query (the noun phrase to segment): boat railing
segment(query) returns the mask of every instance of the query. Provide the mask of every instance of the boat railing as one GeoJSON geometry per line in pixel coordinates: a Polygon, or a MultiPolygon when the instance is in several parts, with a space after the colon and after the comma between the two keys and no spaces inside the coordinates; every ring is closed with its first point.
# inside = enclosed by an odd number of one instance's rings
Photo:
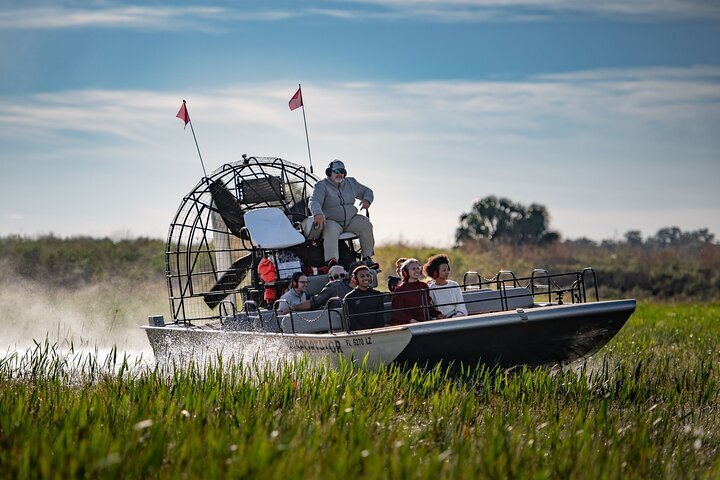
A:
{"type": "Polygon", "coordinates": [[[259,328],[264,330],[265,326],[262,313],[259,307],[255,301],[249,300],[243,304],[243,312],[248,320],[251,326],[254,328],[259,321],[259,328]]]}
{"type": "Polygon", "coordinates": [[[332,321],[332,315],[335,314],[340,317],[341,326],[345,332],[350,333],[350,325],[346,314],[347,308],[344,301],[340,298],[336,296],[329,299],[324,309],[327,313],[328,317],[329,331],[332,335],[333,332],[332,321]],[[339,304],[339,311],[336,306],[335,310],[331,306],[332,303],[339,304]]]}
{"type": "Polygon", "coordinates": [[[594,289],[595,297],[595,301],[599,301],[598,285],[596,273],[592,267],[586,267],[581,271],[580,278],[582,285],[582,294],[583,302],[587,302],[586,291],[586,287],[587,283],[585,280],[586,275],[591,275],[594,289]]]}
{"type": "MultiPolygon", "coordinates": [[[[599,297],[596,272],[590,266],[580,271],[552,274],[545,269],[534,269],[529,277],[518,277],[510,271],[502,270],[492,279],[485,279],[477,272],[469,272],[462,278],[467,282],[462,285],[434,286],[438,290],[453,288],[460,288],[463,293],[463,301],[469,315],[531,307],[539,295],[543,300],[539,305],[563,305],[563,294],[570,294],[572,303],[583,303],[588,301],[587,288],[594,289],[594,300],[599,302],[599,297]]],[[[351,332],[353,316],[382,313],[386,324],[390,323],[394,313],[421,308],[425,313],[424,318],[430,319],[428,308],[452,306],[454,302],[434,304],[428,302],[428,296],[421,294],[418,306],[393,308],[392,299],[401,295],[418,295],[420,290],[403,292],[378,292],[377,296],[382,296],[384,308],[381,312],[362,312],[350,313],[347,303],[338,297],[331,298],[322,310],[311,312],[302,312],[302,319],[298,318],[298,313],[291,310],[288,314],[279,314],[278,309],[285,300],[279,299],[273,304],[272,313],[279,332],[296,334],[304,328],[298,330],[296,322],[301,321],[310,324],[320,321],[314,329],[336,333],[340,331],[351,332]],[[288,333],[288,320],[291,326],[288,333]]],[[[266,320],[257,304],[251,301],[245,301],[242,311],[252,325],[256,325],[258,318],[262,329],[266,320]]],[[[235,316],[235,306],[230,302],[222,302],[221,308],[231,309],[235,316]]]]}
{"type": "Polygon", "coordinates": [[[544,288],[547,290],[548,300],[548,304],[552,303],[552,298],[550,282],[551,282],[550,275],[547,269],[542,269],[536,268],[531,272],[530,287],[531,293],[533,294],[533,298],[537,294],[536,289],[544,288]],[[545,279],[545,283],[544,285],[537,282],[541,279],[545,279]]]}
{"type": "Polygon", "coordinates": [[[224,319],[230,317],[235,318],[237,314],[237,308],[234,302],[223,300],[218,305],[218,311],[220,318],[221,325],[224,325],[224,319]],[[228,304],[230,308],[228,310],[228,304]]]}
{"type": "MultiPolygon", "coordinates": [[[[343,300],[336,296],[330,298],[322,310],[318,310],[316,315],[312,317],[308,317],[308,312],[303,312],[303,316],[302,321],[312,324],[318,321],[322,318],[327,318],[328,322],[327,326],[329,333],[336,333],[333,324],[333,316],[337,315],[340,320],[341,329],[350,333],[349,322],[345,313],[346,309],[343,300]]],[[[289,313],[284,316],[278,314],[279,299],[273,304],[273,315],[277,323],[278,329],[281,333],[286,333],[282,325],[281,317],[289,319],[292,334],[297,334],[295,323],[297,313],[290,309],[289,313]]],[[[325,329],[323,324],[319,329],[325,329]]]]}
{"type": "Polygon", "coordinates": [[[482,288],[483,281],[483,277],[479,272],[475,271],[467,271],[463,276],[463,290],[467,290],[470,287],[478,289],[482,288]],[[467,279],[473,277],[477,278],[477,283],[470,283],[467,279]]]}
{"type": "Polygon", "coordinates": [[[279,298],[273,303],[273,307],[272,309],[273,313],[273,317],[277,323],[278,329],[281,333],[284,333],[281,325],[280,318],[278,314],[278,309],[281,304],[284,303],[288,306],[289,314],[290,315],[292,332],[295,333],[293,318],[293,311],[290,307],[289,302],[283,298],[279,298]]]}
{"type": "Polygon", "coordinates": [[[495,278],[497,286],[497,290],[501,290],[501,284],[505,286],[507,282],[512,282],[512,287],[517,287],[519,286],[517,278],[513,272],[509,270],[501,270],[496,274],[495,278]]]}

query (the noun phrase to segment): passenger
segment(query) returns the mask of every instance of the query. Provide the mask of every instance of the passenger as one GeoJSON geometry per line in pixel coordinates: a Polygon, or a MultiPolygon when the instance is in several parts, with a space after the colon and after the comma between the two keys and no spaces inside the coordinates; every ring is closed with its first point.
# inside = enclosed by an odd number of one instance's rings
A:
{"type": "MultiPolygon", "coordinates": [[[[373,269],[373,268],[369,266],[372,279],[372,284],[371,282],[370,288],[378,288],[378,282],[377,271],[373,269]]],[[[360,261],[356,261],[351,263],[348,269],[349,272],[353,272],[358,267],[363,265],[368,266],[365,262],[360,261]]],[[[353,288],[357,287],[356,278],[351,274],[351,285],[353,288]]]]}
{"type": "Polygon", "coordinates": [[[465,316],[468,314],[460,288],[457,282],[449,280],[451,269],[448,257],[443,254],[438,254],[429,258],[423,268],[426,275],[433,279],[428,283],[430,290],[430,296],[435,307],[447,318],[451,318],[457,316],[465,316]]]}
{"type": "Polygon", "coordinates": [[[278,306],[278,314],[286,314],[294,310],[294,307],[298,304],[306,301],[306,291],[309,283],[306,275],[301,272],[295,272],[292,277],[291,282],[290,289],[281,296],[279,305],[278,306]]]}
{"type": "Polygon", "coordinates": [[[384,327],[384,294],[371,288],[373,281],[373,277],[369,267],[363,265],[355,268],[352,274],[357,287],[345,296],[344,299],[349,315],[349,321],[351,330],[358,330],[384,327]]]}
{"type": "Polygon", "coordinates": [[[374,253],[374,240],[373,227],[368,218],[359,214],[357,208],[353,205],[356,199],[361,201],[361,208],[368,210],[374,198],[373,191],[360,183],[354,177],[346,177],[347,172],[343,162],[336,159],[331,162],[325,172],[326,178],[318,181],[314,187],[309,203],[309,207],[313,217],[312,228],[307,235],[310,239],[318,238],[321,230],[323,238],[324,257],[328,267],[338,263],[339,253],[338,238],[342,232],[353,232],[358,236],[364,263],[376,269],[378,265],[371,260],[374,253]]]}
{"type": "Polygon", "coordinates": [[[409,323],[414,323],[429,320],[433,318],[444,318],[443,314],[431,305],[428,285],[420,280],[422,273],[422,269],[418,260],[413,258],[408,258],[402,265],[400,270],[403,278],[403,283],[395,289],[392,295],[392,314],[391,325],[399,325],[409,323]]]}
{"type": "Polygon", "coordinates": [[[400,272],[400,268],[402,264],[406,259],[405,257],[401,257],[396,260],[395,265],[397,276],[393,275],[388,275],[388,284],[387,286],[389,291],[392,292],[402,283],[402,277],[400,272]]]}
{"type": "Polygon", "coordinates": [[[294,311],[301,311],[314,310],[324,308],[327,303],[331,298],[336,297],[343,299],[353,288],[350,284],[352,277],[347,273],[343,267],[339,265],[335,265],[329,269],[328,277],[329,281],[320,292],[314,295],[308,300],[294,305],[294,311]]]}

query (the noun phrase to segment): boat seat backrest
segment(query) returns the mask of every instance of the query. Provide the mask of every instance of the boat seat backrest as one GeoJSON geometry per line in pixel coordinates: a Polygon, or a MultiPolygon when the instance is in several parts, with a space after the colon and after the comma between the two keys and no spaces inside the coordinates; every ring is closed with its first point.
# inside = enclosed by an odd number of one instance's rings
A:
{"type": "Polygon", "coordinates": [[[313,295],[319,293],[322,289],[328,282],[328,274],[321,274],[319,275],[311,275],[307,276],[308,282],[306,293],[308,299],[313,295]]]}
{"type": "Polygon", "coordinates": [[[252,243],[257,247],[265,249],[282,249],[297,245],[304,243],[305,239],[302,234],[295,229],[282,210],[272,207],[252,209],[244,213],[244,219],[246,227],[249,232],[252,243]]]}
{"type": "MultiPolygon", "coordinates": [[[[297,312],[292,315],[294,325],[295,333],[318,333],[330,331],[330,320],[328,310],[317,310],[315,311],[297,312]]],[[[331,309],[335,312],[330,315],[332,319],[332,327],[334,332],[339,332],[343,331],[340,309],[331,309]]],[[[280,317],[281,325],[285,333],[293,333],[290,315],[284,315],[280,317]]]]}
{"type": "MultiPolygon", "coordinates": [[[[485,289],[475,290],[463,291],[463,295],[465,303],[469,315],[503,310],[503,305],[501,299],[501,292],[497,290],[485,289]]],[[[527,308],[532,307],[534,301],[531,293],[527,288],[521,287],[514,287],[505,289],[507,300],[507,306],[510,311],[519,308],[527,308]]]]}

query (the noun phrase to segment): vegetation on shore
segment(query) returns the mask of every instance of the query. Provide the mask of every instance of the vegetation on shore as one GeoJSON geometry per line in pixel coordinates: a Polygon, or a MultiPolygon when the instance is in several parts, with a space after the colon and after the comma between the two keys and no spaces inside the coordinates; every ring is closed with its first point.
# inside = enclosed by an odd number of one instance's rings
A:
{"type": "MultiPolygon", "coordinates": [[[[431,255],[442,251],[448,254],[452,262],[453,278],[461,280],[464,271],[478,271],[486,278],[491,278],[500,270],[512,270],[519,276],[528,276],[533,268],[545,268],[554,273],[576,270],[592,265],[598,273],[603,298],[628,296],[666,300],[677,299],[720,299],[720,245],[713,243],[669,245],[631,242],[605,242],[599,245],[585,241],[564,241],[542,246],[499,243],[485,240],[478,240],[458,248],[442,249],[403,243],[381,245],[377,247],[376,258],[381,265],[380,285],[384,287],[388,274],[393,274],[395,260],[399,257],[416,257],[423,261],[431,255]]],[[[165,283],[165,241],[145,238],[116,241],[83,237],[63,239],[52,236],[33,238],[12,236],[0,238],[0,269],[25,279],[53,285],[74,288],[103,281],[152,282],[165,283]]]]}
{"type": "Polygon", "coordinates": [[[626,327],[599,355],[583,364],[560,371],[518,369],[506,372],[482,366],[457,373],[438,367],[428,371],[417,369],[316,368],[305,362],[268,364],[258,361],[241,365],[221,358],[180,366],[158,367],[112,354],[105,359],[86,355],[60,354],[47,345],[0,359],[0,478],[126,478],[130,477],[283,478],[717,478],[720,473],[720,435],[718,356],[720,352],[720,304],[675,306],[642,303],[626,327]]]}

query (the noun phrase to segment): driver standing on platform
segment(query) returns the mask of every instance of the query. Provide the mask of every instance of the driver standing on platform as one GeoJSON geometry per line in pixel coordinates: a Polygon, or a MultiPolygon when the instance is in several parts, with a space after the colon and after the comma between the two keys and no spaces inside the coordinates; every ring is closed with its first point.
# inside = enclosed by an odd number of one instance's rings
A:
{"type": "Polygon", "coordinates": [[[324,257],[327,265],[332,266],[338,263],[339,253],[338,238],[342,232],[352,232],[358,236],[363,261],[372,268],[377,268],[377,264],[371,260],[374,253],[374,242],[373,227],[368,217],[360,214],[354,204],[355,200],[361,200],[361,208],[367,210],[374,199],[373,191],[360,183],[353,177],[347,177],[347,171],[343,162],[335,158],[325,171],[326,178],[318,181],[314,188],[309,204],[313,222],[308,238],[318,238],[321,231],[323,237],[324,257]]]}

